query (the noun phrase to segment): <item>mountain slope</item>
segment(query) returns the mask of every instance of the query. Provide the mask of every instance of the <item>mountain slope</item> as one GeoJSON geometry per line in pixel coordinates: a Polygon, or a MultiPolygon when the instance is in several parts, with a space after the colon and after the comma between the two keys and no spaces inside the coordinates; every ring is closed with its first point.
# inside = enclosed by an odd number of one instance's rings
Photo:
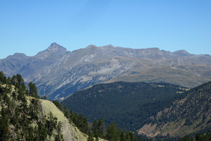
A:
{"type": "Polygon", "coordinates": [[[165,107],[168,107],[173,100],[177,97],[181,95],[185,88],[170,84],[162,83],[150,83],[132,82],[134,83],[128,82],[114,82],[116,83],[103,84],[99,84],[84,90],[74,93],[64,100],[62,104],[73,110],[75,112],[87,116],[91,123],[92,122],[102,117],[107,125],[114,121],[117,125],[117,126],[123,129],[135,131],[141,126],[139,125],[144,125],[145,119],[152,115],[156,114],[159,111],[165,107]]]}
{"type": "Polygon", "coordinates": [[[30,85],[28,90],[27,90],[23,80],[20,75],[13,76],[12,80],[11,78],[6,78],[2,72],[0,72],[0,128],[1,126],[0,133],[0,140],[38,140],[42,141],[47,140],[58,140],[62,141],[63,139],[66,141],[86,141],[88,136],[79,131],[76,127],[69,123],[69,121],[59,109],[51,102],[47,100],[43,100],[39,99],[36,93],[36,88],[30,85]]]}
{"type": "Polygon", "coordinates": [[[63,57],[60,61],[52,66],[43,73],[43,77],[35,81],[41,94],[48,93],[50,99],[56,98],[58,99],[63,98],[72,93],[92,85],[104,82],[126,81],[133,82],[138,82],[142,81],[149,82],[166,82],[175,84],[187,87],[192,87],[211,80],[211,56],[203,55],[193,55],[183,51],[175,52],[172,53],[170,52],[159,50],[158,48],[140,49],[133,49],[117,47],[114,47],[110,45],[101,47],[97,47],[93,45],[91,45],[86,48],[77,50],[69,53],[63,57]]]}
{"type": "Polygon", "coordinates": [[[136,49],[117,47],[110,45],[99,47],[92,45],[88,46],[88,47],[69,52],[64,48],[54,42],[48,49],[39,53],[35,56],[29,57],[22,55],[14,55],[4,59],[0,60],[0,69],[4,71],[9,77],[13,74],[20,73],[27,82],[33,81],[38,87],[41,96],[48,94],[48,98],[61,100],[70,94],[77,91],[96,84],[104,82],[108,83],[118,81],[141,82],[165,82],[188,87],[193,87],[201,84],[205,82],[211,81],[211,56],[207,55],[195,55],[183,50],[172,52],[161,50],[157,48],[140,49],[136,49]]]}
{"type": "Polygon", "coordinates": [[[0,60],[0,65],[1,71],[6,72],[4,73],[8,76],[12,76],[16,74],[21,74],[25,80],[29,82],[34,80],[35,79],[40,78],[43,71],[44,70],[49,67],[56,62],[61,59],[61,57],[67,53],[67,50],[63,47],[55,43],[52,43],[47,49],[43,51],[38,53],[37,55],[31,57],[24,55],[26,54],[17,53],[4,59],[0,60]]]}
{"type": "Polygon", "coordinates": [[[11,55],[4,59],[0,60],[1,71],[6,72],[6,75],[11,76],[15,75],[23,66],[27,65],[30,61],[30,57],[29,57],[24,54],[18,53],[13,54],[15,55],[11,55]]]}
{"type": "Polygon", "coordinates": [[[186,93],[188,94],[183,98],[173,103],[170,107],[165,109],[157,114],[157,116],[152,116],[149,120],[148,124],[146,124],[139,130],[139,134],[144,134],[151,137],[164,136],[176,137],[180,137],[185,136],[185,135],[194,133],[201,132],[211,131],[211,82],[209,82],[192,89],[186,93]]]}
{"type": "Polygon", "coordinates": [[[51,111],[53,115],[57,118],[58,122],[61,122],[61,134],[62,134],[65,141],[75,140],[78,141],[86,141],[88,136],[83,133],[80,131],[79,131],[77,127],[75,127],[69,123],[68,119],[64,116],[63,112],[62,112],[51,102],[47,100],[40,100],[40,108],[43,115],[43,116],[47,116],[51,111]]]}

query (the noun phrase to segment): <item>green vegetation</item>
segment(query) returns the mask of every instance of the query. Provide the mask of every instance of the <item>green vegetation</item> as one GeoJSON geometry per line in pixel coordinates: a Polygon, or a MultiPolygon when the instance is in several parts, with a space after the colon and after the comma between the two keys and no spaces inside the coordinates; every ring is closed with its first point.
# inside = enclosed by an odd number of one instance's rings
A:
{"type": "Polygon", "coordinates": [[[107,126],[113,122],[116,123],[117,127],[124,130],[136,131],[138,129],[145,123],[146,123],[146,119],[150,116],[155,115],[164,108],[169,106],[174,100],[183,95],[182,93],[185,89],[182,87],[170,84],[162,83],[147,83],[139,82],[135,83],[129,82],[114,82],[116,83],[103,84],[99,84],[92,87],[75,93],[63,101],[61,103],[71,109],[75,112],[87,116],[89,120],[89,122],[93,122],[98,119],[103,118],[106,126],[107,126]]]}
{"type": "Polygon", "coordinates": [[[44,141],[53,138],[58,141],[62,141],[63,137],[61,134],[61,124],[57,120],[51,113],[46,117],[42,116],[38,109],[39,105],[39,98],[35,84],[31,82],[29,83],[28,88],[25,85],[22,76],[19,74],[13,76],[12,79],[6,77],[3,72],[0,72],[0,128],[0,141],[15,140],[23,140],[32,141],[37,140],[44,141]]]}
{"type": "Polygon", "coordinates": [[[140,135],[141,134],[149,135],[151,137],[156,137],[160,136],[160,138],[168,136],[171,137],[183,137],[183,136],[192,134],[199,133],[203,134],[211,131],[210,123],[211,119],[211,82],[209,82],[201,85],[190,90],[186,92],[185,97],[179,99],[173,103],[167,108],[164,110],[160,112],[159,116],[155,116],[148,119],[148,123],[145,124],[139,131],[140,135]]]}
{"type": "MultiPolygon", "coordinates": [[[[118,82],[110,84],[102,84],[91,87],[93,88],[78,92],[69,97],[73,103],[73,105],[78,103],[78,108],[87,111],[93,112],[92,118],[92,122],[88,122],[88,118],[81,113],[76,113],[64,106],[56,100],[53,101],[54,104],[46,100],[40,100],[35,84],[31,82],[26,86],[21,75],[17,74],[11,78],[5,76],[3,72],[0,72],[0,141],[15,140],[24,140],[31,141],[38,140],[43,141],[48,140],[63,141],[62,120],[64,116],[66,121],[77,126],[79,130],[88,135],[87,139],[85,136],[83,137],[89,141],[97,141],[102,139],[106,139],[110,141],[126,141],[149,140],[142,137],[135,138],[133,131],[142,124],[156,124],[155,130],[152,134],[159,130],[158,139],[162,139],[163,136],[170,140],[174,137],[174,140],[183,141],[207,141],[211,140],[210,130],[211,116],[211,102],[210,100],[211,82],[204,84],[184,93],[185,88],[165,83],[132,83],[118,82]],[[49,107],[49,105],[45,105],[45,103],[51,103],[55,108],[55,104],[58,108],[56,113],[61,112],[60,116],[55,116],[55,111],[50,112],[42,106],[49,107]],[[42,107],[45,112],[40,112],[39,107],[42,107]],[[198,133],[194,136],[187,136],[187,135],[198,133]],[[143,119],[147,117],[151,117],[146,120],[143,119]],[[116,125],[113,121],[117,121],[116,125]],[[164,107],[166,109],[161,111],[164,107]],[[101,118],[107,119],[105,121],[101,118]],[[137,127],[133,125],[138,124],[137,127]],[[171,129],[177,129],[176,131],[171,129]]],[[[78,139],[81,137],[75,136],[73,137],[78,139]]]]}
{"type": "Polygon", "coordinates": [[[186,136],[180,139],[182,141],[210,141],[211,139],[211,134],[210,133],[200,134],[199,133],[195,135],[195,137],[186,136]]]}
{"type": "Polygon", "coordinates": [[[124,132],[119,130],[115,124],[116,123],[111,123],[106,129],[106,127],[102,118],[101,118],[98,120],[94,120],[94,122],[92,123],[88,123],[87,117],[86,117],[81,114],[74,113],[72,110],[69,110],[60,103],[58,101],[54,100],[53,103],[65,113],[65,116],[69,119],[70,123],[72,123],[76,125],[79,129],[81,131],[89,136],[88,139],[88,141],[94,141],[94,137],[97,140],[99,140],[99,138],[103,138],[108,140],[111,141],[135,141],[137,140],[133,133],[131,132],[124,132]]]}
{"type": "MultiPolygon", "coordinates": [[[[4,73],[0,71],[0,134],[0,141],[15,140],[24,140],[31,141],[38,140],[42,141],[49,140],[61,141],[64,140],[61,130],[62,125],[60,117],[55,117],[51,111],[47,115],[46,112],[42,113],[38,109],[45,101],[40,100],[38,94],[37,89],[34,83],[30,82],[27,87],[24,82],[22,76],[18,74],[13,76],[12,79],[5,77],[4,73]]],[[[100,119],[92,124],[89,124],[87,118],[81,114],[80,115],[73,112],[60,104],[58,101],[54,100],[53,103],[57,106],[59,110],[63,111],[65,116],[69,119],[69,122],[74,124],[84,133],[89,135],[88,140],[100,140],[100,138],[105,138],[111,140],[116,140],[116,138],[120,139],[120,131],[117,129],[115,124],[113,124],[106,129],[103,119],[100,119]],[[114,134],[110,132],[115,131],[114,134]]],[[[130,138],[135,139],[132,132],[130,138]]]]}

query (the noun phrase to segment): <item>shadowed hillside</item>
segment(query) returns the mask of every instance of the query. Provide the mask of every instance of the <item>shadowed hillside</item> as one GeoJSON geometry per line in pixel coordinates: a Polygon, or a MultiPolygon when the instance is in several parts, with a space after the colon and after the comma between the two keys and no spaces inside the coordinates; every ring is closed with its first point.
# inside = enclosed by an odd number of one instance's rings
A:
{"type": "Polygon", "coordinates": [[[96,119],[103,118],[106,124],[110,124],[112,122],[116,122],[117,126],[123,129],[135,131],[142,125],[145,124],[146,120],[149,116],[154,115],[165,107],[168,107],[171,103],[176,98],[182,95],[181,93],[186,90],[185,88],[178,86],[170,84],[164,83],[158,83],[128,82],[114,82],[116,83],[102,84],[94,85],[93,87],[74,93],[62,102],[62,104],[73,110],[73,111],[84,115],[88,117],[91,122],[96,119]]]}

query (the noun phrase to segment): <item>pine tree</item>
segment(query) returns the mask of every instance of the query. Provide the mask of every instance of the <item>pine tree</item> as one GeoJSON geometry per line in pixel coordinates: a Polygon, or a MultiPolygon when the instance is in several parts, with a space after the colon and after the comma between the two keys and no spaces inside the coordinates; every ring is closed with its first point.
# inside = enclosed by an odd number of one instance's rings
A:
{"type": "Polygon", "coordinates": [[[0,73],[0,83],[5,83],[6,82],[6,78],[3,72],[1,70],[0,73]]]}
{"type": "Polygon", "coordinates": [[[102,137],[100,138],[104,137],[105,126],[104,122],[102,118],[100,118],[98,124],[98,129],[99,137],[102,137]]]}
{"type": "Polygon", "coordinates": [[[119,132],[115,124],[113,123],[109,125],[107,129],[107,139],[110,141],[118,141],[119,139],[119,132]]]}
{"type": "Polygon", "coordinates": [[[46,122],[46,125],[48,130],[48,134],[51,138],[53,130],[56,128],[57,122],[57,118],[54,117],[51,111],[49,114],[49,115],[48,119],[49,118],[46,122]]]}
{"type": "Polygon", "coordinates": [[[93,130],[94,137],[98,137],[99,136],[98,123],[95,119],[92,126],[92,132],[93,130]]]}
{"type": "MultiPolygon", "coordinates": [[[[7,115],[2,112],[2,117],[0,119],[0,141],[4,141],[8,140],[9,136],[9,135],[8,126],[9,128],[8,123],[8,117],[6,116],[7,115]]],[[[4,109],[1,110],[4,111],[4,109]]]]}
{"type": "Polygon", "coordinates": [[[87,141],[94,141],[93,134],[90,130],[88,133],[88,137],[87,141]]]}
{"type": "Polygon", "coordinates": [[[33,97],[39,98],[39,95],[38,94],[36,85],[34,83],[30,82],[28,85],[29,89],[29,95],[33,97]]]}
{"type": "Polygon", "coordinates": [[[125,135],[126,134],[122,131],[121,130],[120,137],[120,141],[127,141],[125,135]]]}
{"type": "Polygon", "coordinates": [[[62,111],[62,107],[61,103],[56,100],[51,101],[54,103],[56,107],[62,111]]]}

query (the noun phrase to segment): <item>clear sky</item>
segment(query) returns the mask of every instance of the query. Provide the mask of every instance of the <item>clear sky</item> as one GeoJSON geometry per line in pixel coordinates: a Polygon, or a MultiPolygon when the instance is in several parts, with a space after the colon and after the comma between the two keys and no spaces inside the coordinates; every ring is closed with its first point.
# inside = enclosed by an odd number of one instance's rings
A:
{"type": "Polygon", "coordinates": [[[29,56],[34,55],[40,51],[45,50],[51,43],[55,42],[63,46],[70,51],[85,47],[91,44],[98,46],[102,46],[110,44],[116,46],[134,48],[142,48],[157,47],[163,50],[174,51],[184,49],[191,53],[198,54],[211,54],[211,0],[0,0],[0,59],[5,58],[6,56],[14,54],[15,52],[24,53],[29,56]]]}

